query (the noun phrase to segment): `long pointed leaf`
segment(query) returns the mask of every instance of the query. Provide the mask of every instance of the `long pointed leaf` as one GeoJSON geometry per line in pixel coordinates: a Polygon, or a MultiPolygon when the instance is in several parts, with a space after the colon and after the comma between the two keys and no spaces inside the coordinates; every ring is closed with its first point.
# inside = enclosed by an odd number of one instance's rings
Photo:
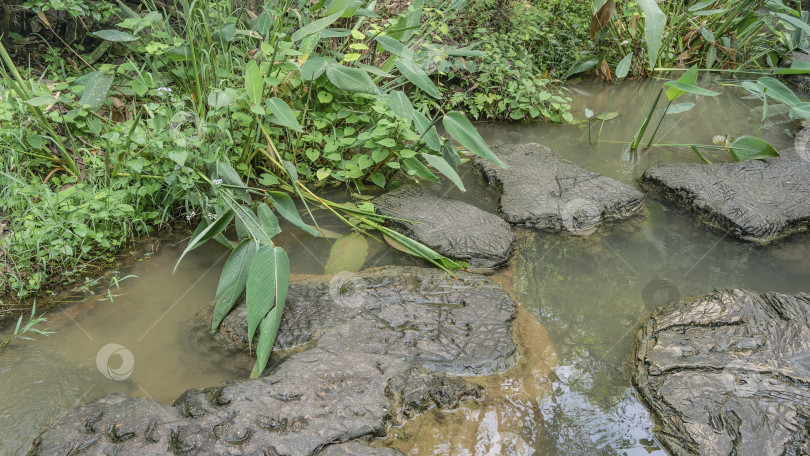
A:
{"type": "Polygon", "coordinates": [[[435,85],[430,79],[422,68],[416,64],[413,58],[408,58],[400,57],[395,62],[396,66],[407,80],[434,98],[441,98],[441,94],[435,85]]]}
{"type": "Polygon", "coordinates": [[[339,19],[343,12],[343,8],[333,14],[311,22],[298,30],[292,34],[291,38],[293,42],[297,42],[305,38],[326,28],[339,19]]]}
{"type": "Polygon", "coordinates": [[[234,215],[232,211],[228,210],[213,223],[204,228],[203,230],[191,238],[188,245],[181,255],[176,264],[173,271],[174,272],[186,254],[200,244],[201,244],[212,238],[223,231],[230,223],[233,219],[234,215]]]}
{"type": "Polygon", "coordinates": [[[276,117],[278,126],[279,125],[290,128],[298,132],[303,132],[302,128],[288,104],[283,100],[277,97],[272,97],[267,103],[271,113],[276,117]]]}
{"type": "Polygon", "coordinates": [[[485,143],[475,128],[462,112],[452,111],[443,116],[443,125],[446,131],[457,141],[463,146],[475,154],[492,162],[506,169],[507,165],[496,156],[485,143]]]}
{"type": "Polygon", "coordinates": [[[231,310],[238,299],[244,293],[247,281],[249,266],[253,257],[257,250],[257,245],[253,240],[245,239],[235,248],[226,262],[222,272],[216,294],[216,302],[212,322],[212,335],[216,330],[222,321],[231,310]]]}
{"type": "Polygon", "coordinates": [[[266,245],[259,248],[253,257],[249,269],[246,286],[247,292],[246,296],[248,320],[248,333],[249,345],[252,345],[252,339],[259,325],[265,318],[272,308],[280,304],[283,305],[286,298],[289,281],[289,260],[286,253],[282,248],[270,245],[266,245]]]}
{"type": "Polygon", "coordinates": [[[444,175],[449,179],[462,191],[466,191],[463,183],[457,172],[443,157],[422,153],[422,157],[426,162],[444,175]]]}
{"type": "Polygon", "coordinates": [[[660,8],[656,0],[637,0],[637,4],[646,17],[645,22],[645,37],[647,48],[650,70],[655,68],[663,36],[666,20],[666,16],[660,8]]]}
{"type": "Polygon", "coordinates": [[[275,208],[281,216],[314,237],[318,237],[319,233],[314,229],[305,223],[301,218],[295,205],[290,196],[280,192],[271,192],[271,199],[275,208]]]}
{"type": "Polygon", "coordinates": [[[774,158],[779,156],[776,150],[770,144],[763,140],[755,137],[746,135],[739,138],[729,146],[730,152],[734,159],[739,162],[749,160],[774,158]]]}
{"type": "Polygon", "coordinates": [[[423,114],[415,109],[413,112],[413,118],[415,125],[421,136],[430,149],[438,152],[441,147],[441,140],[435,127],[431,125],[431,121],[423,114]]]}

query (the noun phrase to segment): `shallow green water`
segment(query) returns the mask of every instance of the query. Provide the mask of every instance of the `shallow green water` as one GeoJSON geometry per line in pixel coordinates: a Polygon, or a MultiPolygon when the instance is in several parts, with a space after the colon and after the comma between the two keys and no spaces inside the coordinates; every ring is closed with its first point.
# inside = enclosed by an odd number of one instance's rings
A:
{"type": "MultiPolygon", "coordinates": [[[[664,454],[652,437],[650,416],[635,397],[629,382],[630,357],[637,329],[653,308],[676,298],[704,294],[718,287],[740,287],[763,291],[810,291],[810,236],[801,235],[765,248],[736,242],[696,223],[689,215],[649,199],[646,214],[604,227],[588,238],[519,230],[512,266],[495,276],[526,309],[519,319],[522,360],[517,368],[490,379],[476,379],[492,389],[484,403],[451,413],[434,411],[391,433],[392,438],[377,443],[395,446],[410,454],[562,454],[664,454]]],[[[104,296],[107,283],[83,303],[64,305],[48,312],[55,335],[35,341],[17,341],[0,358],[0,454],[22,454],[40,429],[74,406],[116,391],[169,403],[187,388],[209,386],[223,380],[247,377],[252,360],[216,349],[195,321],[198,310],[212,299],[225,251],[215,244],[193,251],[174,275],[170,272],[184,244],[162,243],[156,254],[135,256],[144,260],[117,272],[116,276],[138,275],[123,282],[112,302],[104,296]],[[124,381],[106,378],[95,362],[100,349],[113,342],[131,352],[135,366],[124,381]]],[[[576,117],[583,118],[583,109],[620,113],[614,120],[592,124],[592,146],[585,125],[565,126],[481,124],[478,128],[491,144],[539,142],[586,168],[631,184],[650,164],[699,161],[687,148],[652,148],[633,157],[625,148],[660,86],[655,82],[627,82],[615,87],[592,83],[570,84],[576,117]]],[[[678,143],[689,142],[710,143],[714,134],[763,136],[779,149],[792,145],[785,115],[773,115],[763,123],[755,100],[742,99],[728,88],[716,99],[700,99],[695,110],[666,119],[656,142],[678,143]]],[[[289,252],[295,274],[322,274],[330,243],[286,227],[279,241],[289,252]]],[[[497,196],[469,166],[463,172],[469,191],[463,194],[446,183],[433,189],[495,212],[497,196]]],[[[373,240],[365,267],[418,263],[373,240]]],[[[321,227],[341,232],[346,229],[321,212],[321,227]]],[[[124,360],[120,351],[108,360],[113,375],[124,360]]],[[[720,155],[710,155],[719,162],[726,159],[720,155]]]]}

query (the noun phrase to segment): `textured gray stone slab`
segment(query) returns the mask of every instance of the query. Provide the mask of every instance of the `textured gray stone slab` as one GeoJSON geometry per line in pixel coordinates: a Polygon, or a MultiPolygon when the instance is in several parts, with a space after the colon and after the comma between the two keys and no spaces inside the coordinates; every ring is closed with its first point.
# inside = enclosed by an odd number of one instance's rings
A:
{"type": "Polygon", "coordinates": [[[632,187],[596,173],[588,171],[573,163],[560,157],[548,147],[534,143],[497,146],[491,149],[510,167],[505,169],[479,157],[473,157],[473,163],[482,170],[487,178],[501,187],[500,210],[505,220],[511,223],[554,232],[566,232],[583,235],[593,233],[601,222],[626,218],[640,211],[643,206],[643,195],[632,187]]]}
{"type": "Polygon", "coordinates": [[[469,261],[472,269],[492,269],[503,264],[508,260],[514,240],[514,236],[508,224],[500,218],[467,203],[438,196],[417,187],[404,187],[374,199],[373,202],[378,213],[400,220],[389,219],[386,223],[439,253],[452,259],[469,261]]]}
{"type": "Polygon", "coordinates": [[[697,216],[705,224],[723,231],[736,238],[759,243],[766,243],[796,232],[807,231],[810,226],[810,161],[787,157],[768,160],[756,160],[738,163],[711,164],[669,164],[653,166],[642,175],[640,182],[644,189],[685,209],[697,216]]]}
{"type": "Polygon", "coordinates": [[[758,456],[810,454],[810,294],[759,293],[741,290],[715,291],[700,298],[672,303],[655,312],[638,334],[633,381],[657,423],[656,436],[675,455],[717,455],[758,456]]]}
{"type": "MultiPolygon", "coordinates": [[[[514,365],[517,354],[510,327],[517,308],[506,292],[486,277],[460,272],[457,280],[434,268],[385,267],[352,275],[350,287],[341,276],[292,282],[276,348],[298,348],[279,361],[260,379],[228,382],[203,390],[188,390],[170,406],[117,393],[70,411],[37,438],[29,455],[73,454],[250,454],[278,455],[365,454],[362,442],[329,450],[335,444],[385,435],[388,425],[419,414],[432,407],[453,408],[466,399],[480,398],[482,389],[450,374],[485,375],[514,365]]],[[[243,304],[222,323],[230,344],[246,334],[243,304]]],[[[381,449],[368,449],[368,454],[392,454],[381,449]]]]}

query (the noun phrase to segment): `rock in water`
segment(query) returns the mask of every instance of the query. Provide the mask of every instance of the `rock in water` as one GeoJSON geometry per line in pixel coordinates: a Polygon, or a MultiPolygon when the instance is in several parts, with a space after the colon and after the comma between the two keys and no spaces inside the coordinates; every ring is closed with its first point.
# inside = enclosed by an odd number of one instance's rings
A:
{"type": "Polygon", "coordinates": [[[734,237],[752,242],[766,243],[795,232],[807,231],[810,227],[810,162],[806,160],[778,158],[767,160],[755,160],[737,163],[711,164],[665,164],[651,167],[639,178],[643,188],[695,214],[701,221],[734,237]]]}
{"type": "Polygon", "coordinates": [[[548,147],[534,143],[514,145],[496,146],[491,149],[510,167],[505,169],[479,157],[473,157],[473,163],[482,170],[487,178],[501,186],[500,210],[504,218],[511,223],[554,232],[563,231],[583,235],[592,233],[603,220],[607,221],[626,218],[638,212],[643,206],[643,195],[632,187],[596,173],[588,171],[560,157],[548,147]]]}
{"type": "Polygon", "coordinates": [[[810,454],[810,294],[759,293],[741,290],[719,291],[693,300],[674,302],[656,311],[638,334],[633,382],[657,423],[656,435],[674,455],[729,455],[746,456],[810,454]]]}
{"type": "Polygon", "coordinates": [[[508,260],[514,240],[514,236],[508,224],[500,218],[464,202],[443,198],[416,187],[404,187],[374,199],[373,201],[378,213],[403,220],[388,220],[387,224],[398,229],[404,234],[424,244],[439,253],[452,259],[469,261],[472,269],[492,269],[503,264],[508,260]]]}
{"type": "MultiPolygon", "coordinates": [[[[457,280],[436,269],[386,267],[355,274],[353,292],[334,278],[314,279],[291,284],[279,338],[279,346],[303,348],[277,363],[268,375],[260,379],[229,382],[203,390],[188,390],[170,406],[121,394],[110,395],[70,411],[36,439],[29,454],[111,454],[243,454],[248,455],[393,454],[381,449],[371,449],[359,440],[384,435],[388,424],[421,413],[432,407],[454,408],[465,399],[481,397],[481,389],[451,374],[487,374],[513,366],[517,355],[510,328],[517,308],[506,292],[484,276],[460,272],[457,280]],[[350,445],[331,446],[356,441],[350,445]]],[[[239,335],[239,324],[231,319],[230,335],[239,335]]]]}

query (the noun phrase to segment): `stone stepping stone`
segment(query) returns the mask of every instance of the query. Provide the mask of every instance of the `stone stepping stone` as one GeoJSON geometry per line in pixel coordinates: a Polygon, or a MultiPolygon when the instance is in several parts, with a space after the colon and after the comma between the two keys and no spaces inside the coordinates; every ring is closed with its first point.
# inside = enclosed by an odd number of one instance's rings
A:
{"type": "Polygon", "coordinates": [[[671,303],[654,312],[637,337],[633,382],[657,424],[655,434],[673,455],[734,455],[741,456],[810,454],[810,298],[810,294],[760,293],[742,290],[726,290],[689,300],[671,303]]]}
{"type": "Polygon", "coordinates": [[[496,216],[464,202],[441,197],[417,187],[407,186],[376,198],[372,201],[378,213],[400,220],[389,219],[386,224],[451,259],[469,261],[471,269],[493,269],[504,264],[511,254],[514,236],[508,223],[496,216]]]}
{"type": "Polygon", "coordinates": [[[633,187],[596,173],[588,171],[558,155],[548,147],[534,143],[491,147],[494,153],[510,166],[507,170],[479,157],[473,157],[473,164],[484,172],[486,178],[501,188],[500,211],[504,219],[510,223],[553,232],[566,232],[579,235],[592,234],[602,222],[626,218],[640,211],[643,206],[643,195],[633,187]]]}
{"type": "MultiPolygon", "coordinates": [[[[310,455],[365,454],[392,455],[400,452],[366,447],[365,442],[385,435],[388,427],[433,408],[454,409],[464,400],[480,399],[484,391],[458,375],[489,375],[515,365],[517,354],[511,327],[517,309],[507,292],[486,277],[459,271],[456,279],[438,269],[407,267],[387,267],[291,283],[276,349],[295,348],[271,360],[270,367],[261,379],[229,381],[204,390],[190,389],[170,405],[122,394],[109,395],[68,412],[36,439],[28,455],[81,454],[140,454],[159,455],[192,454],[280,454],[310,455]]],[[[221,337],[247,339],[245,303],[236,307],[222,324],[221,337]]]]}
{"type": "Polygon", "coordinates": [[[734,163],[712,164],[664,164],[651,167],[640,177],[640,184],[647,191],[692,213],[702,222],[735,238],[758,243],[767,243],[790,234],[810,230],[810,162],[796,157],[734,163]]]}

